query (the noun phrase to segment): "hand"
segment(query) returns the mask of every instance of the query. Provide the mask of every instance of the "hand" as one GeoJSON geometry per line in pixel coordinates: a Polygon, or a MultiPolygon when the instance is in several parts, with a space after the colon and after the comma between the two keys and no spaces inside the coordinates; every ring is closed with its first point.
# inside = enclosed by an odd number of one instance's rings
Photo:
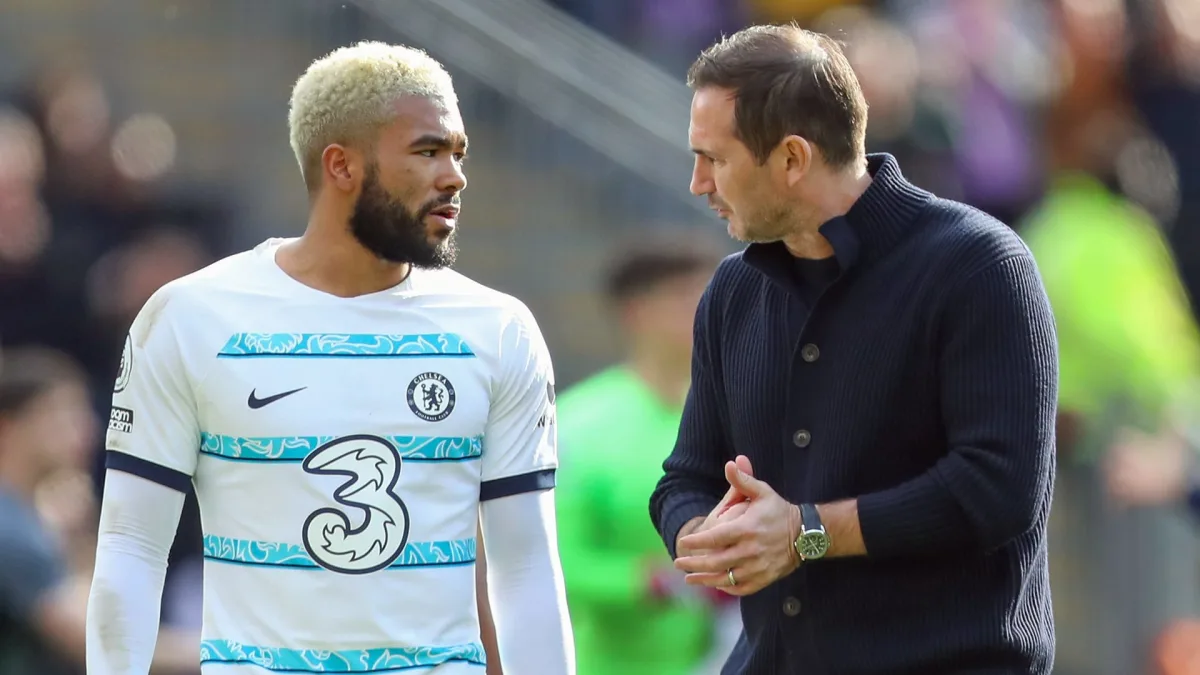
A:
{"type": "MultiPolygon", "coordinates": [[[[697,587],[686,583],[685,575],[672,565],[668,558],[663,564],[657,560],[647,563],[650,593],[652,597],[661,600],[700,597],[709,603],[721,605],[728,601],[729,597],[715,588],[697,587]]],[[[746,512],[750,502],[742,500],[730,505],[724,499],[692,532],[699,532],[736,519],[746,512]]],[[[688,550],[687,555],[700,555],[708,553],[706,550],[688,550]]],[[[679,554],[684,555],[683,549],[679,549],[679,554]]]]}
{"type": "Polygon", "coordinates": [[[753,477],[748,460],[740,456],[737,462],[728,462],[724,470],[732,490],[748,499],[748,505],[740,516],[717,523],[710,529],[690,534],[680,540],[680,546],[690,554],[675,560],[676,567],[688,573],[686,582],[721,589],[730,594],[742,596],[753,594],[795,570],[801,563],[793,545],[800,528],[799,509],[782,498],[767,484],[753,477]],[[736,583],[731,585],[729,579],[731,569],[736,583]]]}
{"type": "Polygon", "coordinates": [[[1118,435],[1108,455],[1105,468],[1109,491],[1112,496],[1128,505],[1164,505],[1181,499],[1188,488],[1188,452],[1184,442],[1169,432],[1154,437],[1134,430],[1123,430],[1118,435]]]}
{"type": "MultiPolygon", "coordinates": [[[[688,549],[684,542],[688,535],[709,530],[719,524],[740,516],[749,505],[748,497],[731,484],[725,495],[712,511],[700,522],[692,527],[691,521],[681,530],[676,548],[677,557],[697,555],[706,552],[698,549],[694,550],[688,549]]],[[[735,460],[734,464],[745,473],[752,475],[752,468],[749,460],[746,456],[739,455],[735,460]]]]}

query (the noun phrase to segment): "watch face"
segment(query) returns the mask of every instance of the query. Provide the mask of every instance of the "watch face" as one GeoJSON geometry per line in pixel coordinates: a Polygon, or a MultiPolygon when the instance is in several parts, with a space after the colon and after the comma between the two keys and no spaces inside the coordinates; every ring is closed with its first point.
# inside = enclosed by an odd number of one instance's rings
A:
{"type": "Polygon", "coordinates": [[[805,532],[800,539],[800,552],[805,559],[818,559],[824,556],[829,547],[829,538],[824,532],[820,531],[805,532]]]}

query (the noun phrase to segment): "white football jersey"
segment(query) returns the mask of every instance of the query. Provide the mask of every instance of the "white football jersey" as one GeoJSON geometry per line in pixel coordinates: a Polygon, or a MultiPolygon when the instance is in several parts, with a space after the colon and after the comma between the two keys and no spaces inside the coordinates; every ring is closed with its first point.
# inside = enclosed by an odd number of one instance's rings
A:
{"type": "Polygon", "coordinates": [[[195,485],[202,517],[205,562],[202,672],[206,675],[259,672],[391,672],[424,667],[440,674],[480,673],[484,660],[475,601],[476,527],[479,501],[553,487],[556,456],[553,373],[547,349],[530,311],[519,301],[448,270],[416,270],[398,287],[356,298],[335,297],[298,283],[279,268],[273,258],[283,240],[274,239],[164,286],[148,301],[131,328],[116,384],[107,440],[108,466],[181,490],[195,485]]]}

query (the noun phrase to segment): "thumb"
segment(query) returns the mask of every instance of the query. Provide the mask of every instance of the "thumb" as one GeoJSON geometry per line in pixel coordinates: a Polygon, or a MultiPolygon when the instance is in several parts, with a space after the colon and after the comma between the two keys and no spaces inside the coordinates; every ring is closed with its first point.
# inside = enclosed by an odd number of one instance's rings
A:
{"type": "Polygon", "coordinates": [[[761,497],[771,492],[771,488],[765,483],[755,478],[744,471],[734,462],[727,462],[725,469],[726,477],[731,487],[748,498],[754,498],[761,497]]]}
{"type": "Polygon", "coordinates": [[[754,472],[749,458],[744,455],[738,455],[735,460],[736,467],[744,473],[750,476],[754,476],[754,472]]]}

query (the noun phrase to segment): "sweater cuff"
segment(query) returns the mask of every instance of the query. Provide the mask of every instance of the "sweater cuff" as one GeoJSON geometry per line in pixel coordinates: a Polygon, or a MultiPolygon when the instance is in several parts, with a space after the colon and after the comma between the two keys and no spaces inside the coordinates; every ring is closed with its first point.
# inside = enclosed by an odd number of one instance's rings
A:
{"type": "Polygon", "coordinates": [[[660,533],[663,537],[668,551],[672,559],[676,559],[676,544],[680,530],[693,518],[707,516],[720,501],[708,496],[694,495],[681,495],[664,506],[661,529],[660,533]]]}
{"type": "Polygon", "coordinates": [[[932,475],[928,473],[893,488],[859,497],[857,505],[860,529],[868,557],[878,557],[925,555],[969,544],[976,540],[970,521],[953,494],[932,475]]]}

